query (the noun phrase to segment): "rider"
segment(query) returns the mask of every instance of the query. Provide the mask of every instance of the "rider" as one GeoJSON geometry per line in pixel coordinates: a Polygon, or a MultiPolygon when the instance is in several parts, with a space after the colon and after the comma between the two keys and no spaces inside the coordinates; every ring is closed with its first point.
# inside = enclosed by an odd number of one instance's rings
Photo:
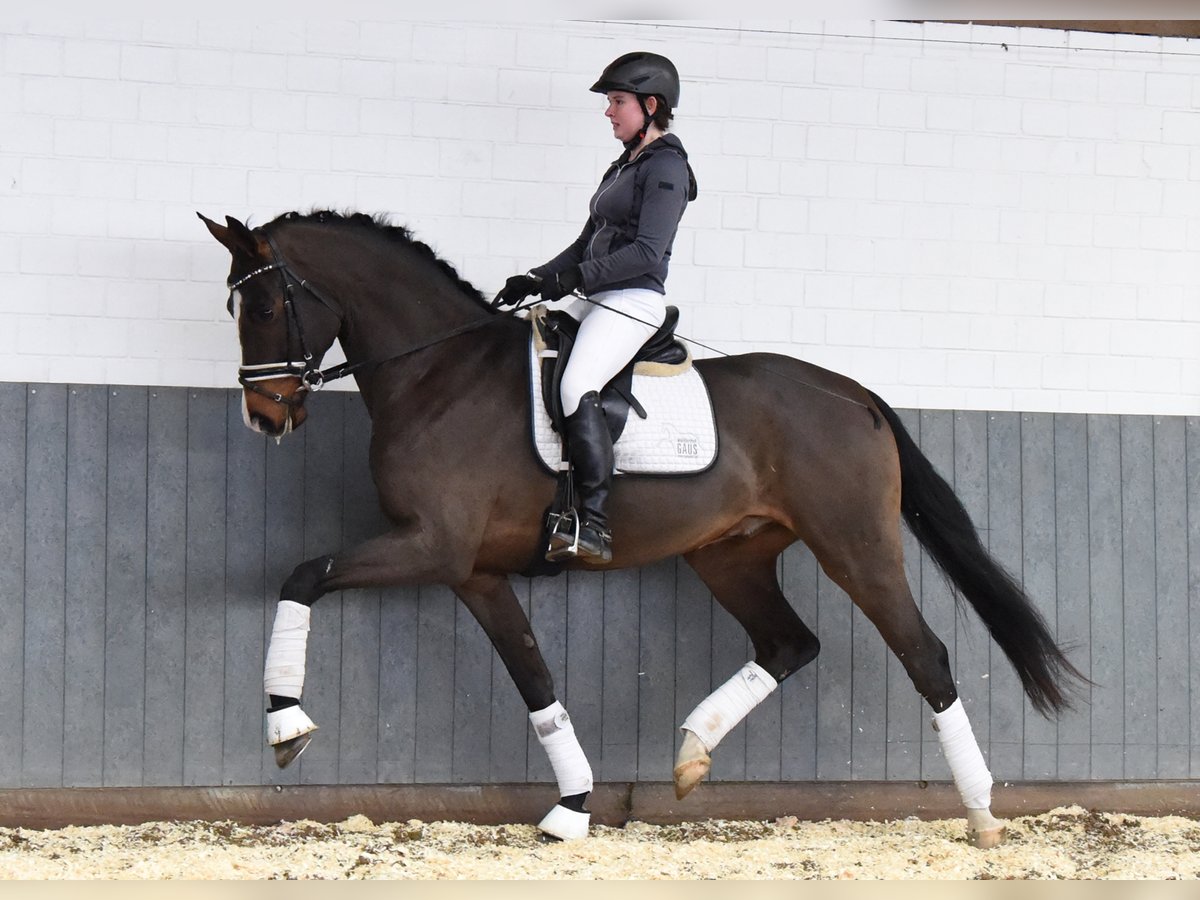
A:
{"type": "Polygon", "coordinates": [[[567,448],[577,494],[578,541],[574,527],[562,520],[551,537],[547,560],[574,556],[604,562],[611,560],[611,537],[606,511],[613,470],[613,448],[598,392],[629,363],[637,351],[665,320],[665,281],[674,238],[686,204],[696,198],[696,182],[680,140],[667,131],[679,98],[679,77],[674,64],[663,55],[632,51],[609,63],[590,91],[608,95],[605,114],[626,151],[608,168],[589,204],[589,217],[579,237],[555,258],[523,275],[509,277],[495,302],[512,305],[535,293],[552,302],[579,289],[591,302],[577,302],[567,311],[581,321],[575,346],[561,379],[561,401],[565,419],[567,448]]]}

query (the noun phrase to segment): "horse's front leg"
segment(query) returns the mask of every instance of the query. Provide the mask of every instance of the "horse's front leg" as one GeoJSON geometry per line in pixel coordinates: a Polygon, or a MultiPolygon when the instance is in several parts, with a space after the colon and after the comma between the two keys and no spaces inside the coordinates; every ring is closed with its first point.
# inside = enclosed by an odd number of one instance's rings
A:
{"type": "Polygon", "coordinates": [[[264,686],[268,697],[267,720],[268,743],[274,747],[277,766],[285,768],[303,752],[317,727],[300,706],[305,676],[306,655],[311,606],[328,592],[350,588],[454,581],[466,578],[469,572],[459,570],[434,550],[430,529],[400,528],[364,542],[336,556],[325,555],[306,561],[295,568],[282,587],[265,663],[264,686]]]}
{"type": "Polygon", "coordinates": [[[332,569],[334,560],[332,556],[323,556],[303,563],[295,569],[282,588],[265,661],[264,686],[268,698],[267,719],[267,740],[274,749],[276,762],[280,768],[285,768],[302,753],[311,740],[311,733],[318,728],[300,706],[305,676],[306,654],[312,604],[326,592],[320,586],[332,569]]]}
{"type": "Polygon", "coordinates": [[[559,786],[560,800],[539,824],[540,831],[560,839],[586,838],[590,817],[584,806],[593,785],[592,770],[574,732],[573,726],[562,704],[555,699],[552,678],[535,639],[529,622],[506,577],[477,574],[453,589],[484,630],[507,669],[530,712],[530,720],[539,741],[549,758],[559,786]]]}

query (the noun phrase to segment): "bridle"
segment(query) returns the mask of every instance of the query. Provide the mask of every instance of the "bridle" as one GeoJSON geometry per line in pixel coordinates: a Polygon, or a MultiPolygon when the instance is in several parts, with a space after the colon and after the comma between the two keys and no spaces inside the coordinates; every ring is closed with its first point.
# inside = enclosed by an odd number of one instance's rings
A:
{"type": "Polygon", "coordinates": [[[310,282],[297,274],[278,249],[272,236],[265,234],[274,261],[226,283],[230,292],[227,309],[233,317],[233,293],[244,284],[257,277],[273,271],[279,272],[288,324],[287,339],[287,360],[280,362],[239,366],[238,381],[247,390],[265,397],[288,408],[290,421],[291,410],[302,402],[304,393],[317,391],[327,383],[347,376],[362,368],[370,367],[417,352],[459,335],[510,317],[526,307],[521,306],[484,318],[472,320],[429,339],[418,342],[384,358],[351,363],[347,361],[325,369],[320,369],[306,343],[305,332],[296,301],[297,286],[315,299],[341,319],[344,314],[338,303],[310,282]],[[290,398],[260,387],[256,382],[281,377],[290,377],[300,380],[300,389],[290,398]],[[296,335],[300,358],[292,359],[292,332],[296,335]]]}
{"type": "Polygon", "coordinates": [[[302,392],[317,392],[326,382],[349,375],[355,367],[344,364],[321,370],[307,344],[304,326],[297,307],[296,291],[298,287],[321,303],[340,319],[343,313],[339,305],[316,287],[296,274],[279,251],[272,236],[266,235],[273,257],[273,261],[227,283],[230,294],[227,306],[230,315],[234,317],[234,293],[244,284],[259,276],[274,271],[279,273],[287,319],[287,356],[286,361],[240,366],[238,370],[238,382],[246,389],[291,409],[300,403],[302,392]],[[300,390],[292,398],[264,389],[257,382],[282,377],[297,378],[301,384],[300,390]],[[293,332],[299,351],[299,359],[293,359],[293,332]]]}

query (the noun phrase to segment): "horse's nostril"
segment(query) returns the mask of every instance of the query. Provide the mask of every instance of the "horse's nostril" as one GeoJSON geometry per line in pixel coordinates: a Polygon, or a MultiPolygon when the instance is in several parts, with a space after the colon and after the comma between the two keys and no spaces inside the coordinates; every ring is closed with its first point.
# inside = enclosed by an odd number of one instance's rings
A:
{"type": "Polygon", "coordinates": [[[273,422],[263,415],[255,413],[250,418],[252,427],[268,435],[274,435],[280,430],[273,422]]]}

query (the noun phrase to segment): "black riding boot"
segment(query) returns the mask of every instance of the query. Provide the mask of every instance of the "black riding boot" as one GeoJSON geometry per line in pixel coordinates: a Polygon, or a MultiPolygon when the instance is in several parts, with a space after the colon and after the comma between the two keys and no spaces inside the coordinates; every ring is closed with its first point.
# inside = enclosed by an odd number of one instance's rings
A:
{"type": "Polygon", "coordinates": [[[572,468],[577,501],[575,512],[578,525],[569,519],[561,520],[551,536],[546,556],[548,560],[576,557],[603,562],[611,561],[611,533],[608,526],[606,507],[612,482],[613,462],[612,441],[597,392],[592,391],[582,396],[578,410],[565,419],[568,457],[572,468]]]}

